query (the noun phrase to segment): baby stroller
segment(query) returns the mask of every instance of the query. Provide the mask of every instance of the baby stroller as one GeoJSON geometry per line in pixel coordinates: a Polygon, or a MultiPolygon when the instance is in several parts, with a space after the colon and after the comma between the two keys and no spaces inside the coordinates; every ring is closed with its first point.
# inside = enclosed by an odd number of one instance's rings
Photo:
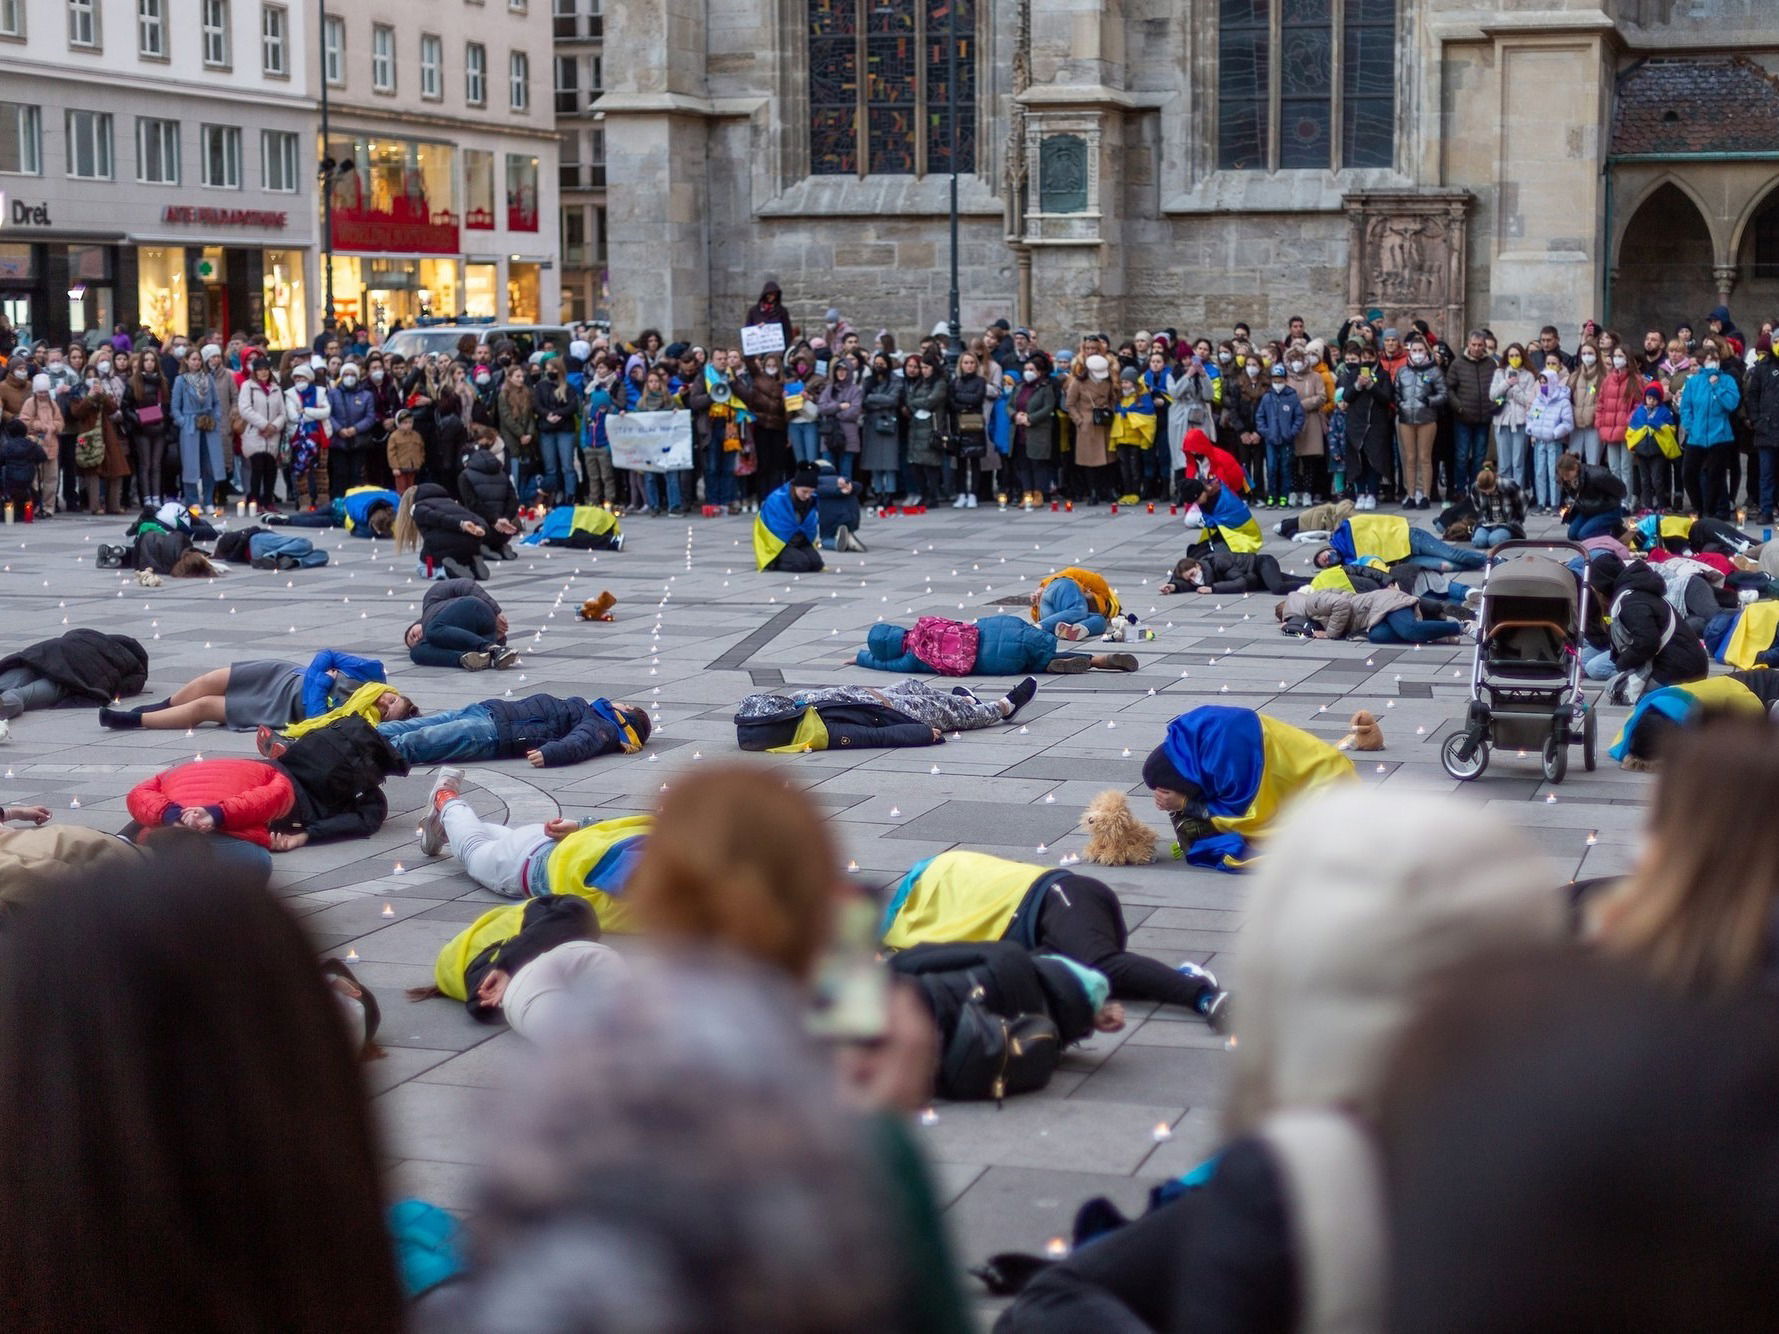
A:
{"type": "Polygon", "coordinates": [[[1464,729],[1446,738],[1441,749],[1441,764],[1452,778],[1468,781],[1483,775],[1493,747],[1510,747],[1520,752],[1540,751],[1545,780],[1559,784],[1567,773],[1569,745],[1581,743],[1585,770],[1595,770],[1597,718],[1583,694],[1578,643],[1590,596],[1586,550],[1580,544],[1558,541],[1510,541],[1495,549],[1500,558],[1484,576],[1471,681],[1471,696],[1464,729]],[[1533,551],[1560,552],[1580,558],[1580,575],[1567,565],[1533,551]]]}

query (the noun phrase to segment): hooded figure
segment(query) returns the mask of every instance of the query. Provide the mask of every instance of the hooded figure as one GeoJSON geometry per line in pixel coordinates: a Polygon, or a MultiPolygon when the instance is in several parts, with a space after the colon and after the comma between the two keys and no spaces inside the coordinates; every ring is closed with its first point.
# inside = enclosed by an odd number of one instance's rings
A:
{"type": "Polygon", "coordinates": [[[1568,934],[1568,913],[1558,874],[1514,826],[1451,797],[1409,793],[1390,799],[1393,837],[1376,837],[1379,804],[1375,792],[1347,786],[1302,804],[1283,822],[1255,879],[1238,951],[1242,989],[1235,1001],[1235,1073],[1223,1120],[1229,1136],[1201,1189],[1161,1188],[1176,1198],[1038,1275],[1001,1319],[997,1332],[1094,1328],[1372,1330],[1384,1328],[1387,1242],[1383,1177],[1372,1134],[1384,1097],[1384,1075],[1401,1037],[1452,971],[1495,957],[1560,946],[1568,934]]]}
{"type": "Polygon", "coordinates": [[[781,288],[775,279],[768,277],[764,282],[758,301],[749,308],[744,323],[749,326],[776,323],[783,329],[785,349],[790,347],[794,332],[791,318],[783,303],[781,288]]]}

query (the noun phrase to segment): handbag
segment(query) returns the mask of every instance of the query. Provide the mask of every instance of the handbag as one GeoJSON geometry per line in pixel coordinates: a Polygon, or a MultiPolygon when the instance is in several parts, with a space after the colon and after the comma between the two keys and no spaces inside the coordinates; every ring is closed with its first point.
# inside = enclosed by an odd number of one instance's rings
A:
{"type": "Polygon", "coordinates": [[[1109,426],[1113,421],[1116,415],[1114,409],[1107,407],[1092,407],[1091,421],[1094,426],[1109,426]]]}
{"type": "Polygon", "coordinates": [[[201,413],[196,416],[194,423],[196,429],[201,432],[210,432],[215,430],[216,424],[214,416],[208,413],[201,413]]]}
{"type": "Polygon", "coordinates": [[[140,425],[150,425],[162,422],[164,415],[164,410],[157,401],[141,405],[136,408],[136,419],[140,425]]]}
{"type": "Polygon", "coordinates": [[[76,467],[82,470],[96,469],[103,463],[105,455],[105,443],[102,428],[93,427],[78,434],[74,452],[74,460],[76,467]]]}
{"type": "Polygon", "coordinates": [[[965,433],[978,433],[985,430],[985,423],[984,414],[979,411],[964,411],[957,414],[956,422],[958,431],[965,433]]]}

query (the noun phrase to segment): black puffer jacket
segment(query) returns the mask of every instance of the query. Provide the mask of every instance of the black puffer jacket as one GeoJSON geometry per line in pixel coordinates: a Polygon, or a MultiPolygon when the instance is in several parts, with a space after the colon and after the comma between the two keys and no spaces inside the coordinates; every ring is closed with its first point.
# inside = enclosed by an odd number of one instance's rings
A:
{"type": "Polygon", "coordinates": [[[1666,586],[1661,576],[1644,562],[1635,561],[1626,566],[1614,584],[1609,601],[1610,633],[1614,664],[1619,671],[1635,671],[1650,664],[1652,681],[1658,685],[1681,684],[1706,678],[1710,662],[1701,640],[1684,623],[1665,598],[1666,586]]]}
{"type": "Polygon", "coordinates": [[[1583,463],[1573,482],[1565,485],[1564,490],[1571,497],[1572,517],[1588,517],[1621,508],[1628,492],[1624,482],[1605,466],[1583,463]]]}
{"type": "Polygon", "coordinates": [[[482,539],[462,531],[464,521],[487,527],[480,515],[451,499],[444,487],[434,483],[423,483],[413,489],[412,516],[421,533],[421,555],[431,559],[449,558],[467,563],[473,561],[480,551],[482,539]]]}
{"type": "Polygon", "coordinates": [[[992,1013],[1011,1019],[1028,1012],[1048,1016],[1055,1022],[1064,1043],[1080,1041],[1093,1033],[1094,1012],[1082,987],[1067,965],[1054,958],[1032,954],[1015,942],[1000,940],[986,942],[918,945],[890,956],[890,967],[918,982],[932,1011],[944,1050],[956,1027],[960,1011],[978,986],[983,990],[983,1002],[992,1013]]]}
{"type": "Polygon", "coordinates": [[[515,700],[489,699],[480,702],[495,723],[502,758],[521,758],[534,748],[542,754],[546,767],[574,764],[603,754],[622,752],[625,738],[613,724],[597,713],[586,699],[558,697],[541,693],[515,700]]]}
{"type": "Polygon", "coordinates": [[[1770,355],[1757,361],[1745,371],[1742,382],[1742,406],[1757,447],[1765,449],[1779,449],[1779,356],[1770,355]]]}
{"type": "Polygon", "coordinates": [[[312,842],[349,837],[368,837],[380,828],[389,812],[382,786],[387,777],[405,775],[410,766],[363,717],[349,716],[329,726],[309,732],[290,744],[276,763],[291,777],[296,799],[288,816],[275,823],[279,830],[306,830],[312,842]]]}
{"type": "Polygon", "coordinates": [[[476,513],[484,524],[490,526],[501,517],[516,524],[518,511],[518,498],[506,469],[495,455],[485,448],[477,448],[466,457],[458,481],[459,495],[464,505],[476,513]]]}
{"type": "Polygon", "coordinates": [[[57,683],[70,693],[70,703],[83,700],[104,704],[139,693],[145,684],[149,657],[137,639],[79,627],[51,640],[40,641],[0,660],[0,673],[16,667],[25,667],[57,683]]]}

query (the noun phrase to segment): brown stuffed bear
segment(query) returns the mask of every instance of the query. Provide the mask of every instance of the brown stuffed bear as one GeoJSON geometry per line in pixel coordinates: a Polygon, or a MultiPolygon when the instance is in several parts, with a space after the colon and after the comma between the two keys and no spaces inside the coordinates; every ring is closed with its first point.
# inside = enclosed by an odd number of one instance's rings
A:
{"type": "Polygon", "coordinates": [[[613,622],[615,618],[610,611],[616,601],[615,595],[609,591],[603,591],[595,598],[587,599],[577,611],[577,616],[584,621],[613,622]]]}
{"type": "Polygon", "coordinates": [[[1343,741],[1341,748],[1364,752],[1385,750],[1385,742],[1381,728],[1373,714],[1365,710],[1359,710],[1351,717],[1349,734],[1343,741]]]}

